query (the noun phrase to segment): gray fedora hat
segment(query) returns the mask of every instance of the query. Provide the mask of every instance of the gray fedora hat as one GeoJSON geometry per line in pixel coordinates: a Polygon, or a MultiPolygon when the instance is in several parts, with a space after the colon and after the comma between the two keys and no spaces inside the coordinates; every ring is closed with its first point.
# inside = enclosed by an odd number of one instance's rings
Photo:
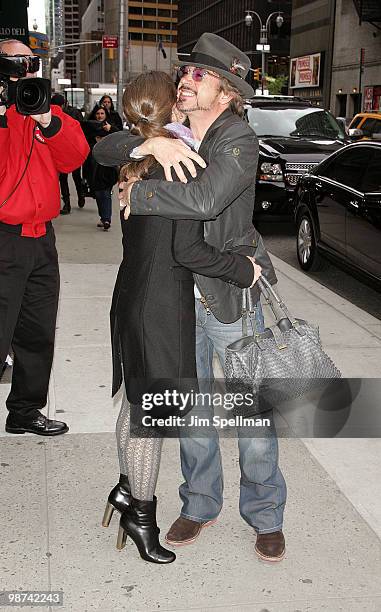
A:
{"type": "Polygon", "coordinates": [[[254,90],[245,80],[251,65],[249,57],[232,44],[216,34],[210,33],[204,33],[200,37],[186,61],[181,61],[176,63],[179,67],[187,65],[208,69],[224,77],[238,89],[244,98],[249,98],[254,96],[254,90]]]}

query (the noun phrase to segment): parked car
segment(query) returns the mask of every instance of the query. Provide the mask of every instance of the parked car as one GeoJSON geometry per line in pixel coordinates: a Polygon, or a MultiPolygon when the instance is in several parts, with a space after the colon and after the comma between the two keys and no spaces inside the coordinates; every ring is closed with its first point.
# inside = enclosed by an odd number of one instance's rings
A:
{"type": "Polygon", "coordinates": [[[351,138],[364,139],[370,139],[381,140],[381,112],[368,113],[364,112],[355,115],[349,125],[349,134],[351,138]]]}
{"type": "Polygon", "coordinates": [[[255,218],[264,215],[292,215],[294,190],[301,176],[314,168],[323,159],[350,142],[344,130],[328,111],[314,106],[309,102],[299,98],[276,96],[258,96],[248,101],[245,107],[246,119],[259,138],[259,158],[256,189],[255,218]]]}
{"type": "Polygon", "coordinates": [[[338,151],[319,164],[311,173],[301,178],[295,193],[295,218],[297,230],[297,256],[301,268],[306,271],[318,270],[322,262],[321,256],[325,255],[343,264],[353,272],[367,278],[377,289],[381,290],[381,143],[369,141],[362,141],[347,146],[338,151]]]}

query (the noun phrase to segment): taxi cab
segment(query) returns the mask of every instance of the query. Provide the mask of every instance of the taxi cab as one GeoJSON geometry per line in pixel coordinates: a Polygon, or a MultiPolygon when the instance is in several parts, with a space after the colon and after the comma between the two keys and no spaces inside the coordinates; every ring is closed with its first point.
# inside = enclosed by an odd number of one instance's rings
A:
{"type": "Polygon", "coordinates": [[[365,112],[357,114],[355,116],[352,120],[348,128],[350,130],[361,130],[362,133],[358,132],[354,133],[348,132],[352,135],[360,139],[373,139],[375,134],[381,134],[381,111],[378,112],[365,112]]]}

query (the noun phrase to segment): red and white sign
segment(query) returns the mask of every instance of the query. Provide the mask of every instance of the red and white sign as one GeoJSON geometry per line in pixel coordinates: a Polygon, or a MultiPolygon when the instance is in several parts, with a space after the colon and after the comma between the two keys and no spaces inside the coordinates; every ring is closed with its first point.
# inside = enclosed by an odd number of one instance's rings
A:
{"type": "Polygon", "coordinates": [[[372,87],[365,87],[364,90],[364,101],[363,108],[364,112],[368,112],[373,110],[373,102],[374,88],[372,87]]]}
{"type": "Polygon", "coordinates": [[[319,87],[320,83],[320,75],[321,53],[309,55],[290,59],[290,72],[289,87],[293,89],[311,87],[319,87]]]}
{"type": "Polygon", "coordinates": [[[105,49],[111,49],[118,48],[118,36],[110,35],[103,35],[102,38],[102,48],[105,49]]]}

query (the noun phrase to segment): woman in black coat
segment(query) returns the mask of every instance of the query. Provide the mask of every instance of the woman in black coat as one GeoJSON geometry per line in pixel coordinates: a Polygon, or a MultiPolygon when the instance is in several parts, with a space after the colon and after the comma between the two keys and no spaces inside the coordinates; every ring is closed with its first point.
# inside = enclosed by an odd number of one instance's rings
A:
{"type": "Polygon", "coordinates": [[[117,130],[123,130],[123,123],[121,118],[118,112],[114,110],[114,105],[111,97],[107,94],[102,96],[99,102],[99,106],[101,106],[108,111],[111,122],[117,130]]]}
{"type": "MultiPolygon", "coordinates": [[[[117,440],[121,474],[119,484],[110,492],[103,523],[108,526],[114,507],[122,513],[117,548],[123,548],[126,536],[130,535],[136,544],[142,557],[150,562],[163,563],[174,561],[176,555],[160,546],[155,516],[156,500],[154,495],[160,460],[162,436],[155,428],[142,426],[142,415],[169,417],[180,414],[177,407],[168,400],[154,410],[143,412],[144,401],[154,393],[197,391],[197,382],[195,352],[195,321],[193,272],[232,282],[243,288],[252,285],[256,278],[252,259],[232,252],[220,252],[203,241],[203,222],[186,220],[178,221],[152,216],[132,216],[126,221],[122,212],[123,256],[114,290],[111,315],[114,375],[113,395],[121,385],[123,373],[125,391],[117,426],[117,440]],[[176,244],[188,253],[186,269],[176,262],[176,244]]],[[[141,75],[127,86],[123,98],[125,117],[134,125],[133,132],[146,138],[171,135],[166,126],[171,122],[171,112],[176,100],[175,86],[169,76],[160,72],[150,72],[141,75]]],[[[121,179],[126,180],[131,177],[163,179],[163,170],[151,156],[139,162],[131,162],[122,168],[121,179]]]]}
{"type": "Polygon", "coordinates": [[[84,166],[84,175],[88,183],[91,192],[96,199],[100,220],[97,226],[106,231],[110,228],[112,213],[112,189],[118,179],[118,173],[116,169],[112,167],[106,167],[98,164],[92,154],[92,150],[96,143],[109,134],[119,130],[111,123],[110,115],[107,110],[103,107],[96,105],[90,114],[87,120],[81,124],[90,148],[90,152],[84,166]]]}

